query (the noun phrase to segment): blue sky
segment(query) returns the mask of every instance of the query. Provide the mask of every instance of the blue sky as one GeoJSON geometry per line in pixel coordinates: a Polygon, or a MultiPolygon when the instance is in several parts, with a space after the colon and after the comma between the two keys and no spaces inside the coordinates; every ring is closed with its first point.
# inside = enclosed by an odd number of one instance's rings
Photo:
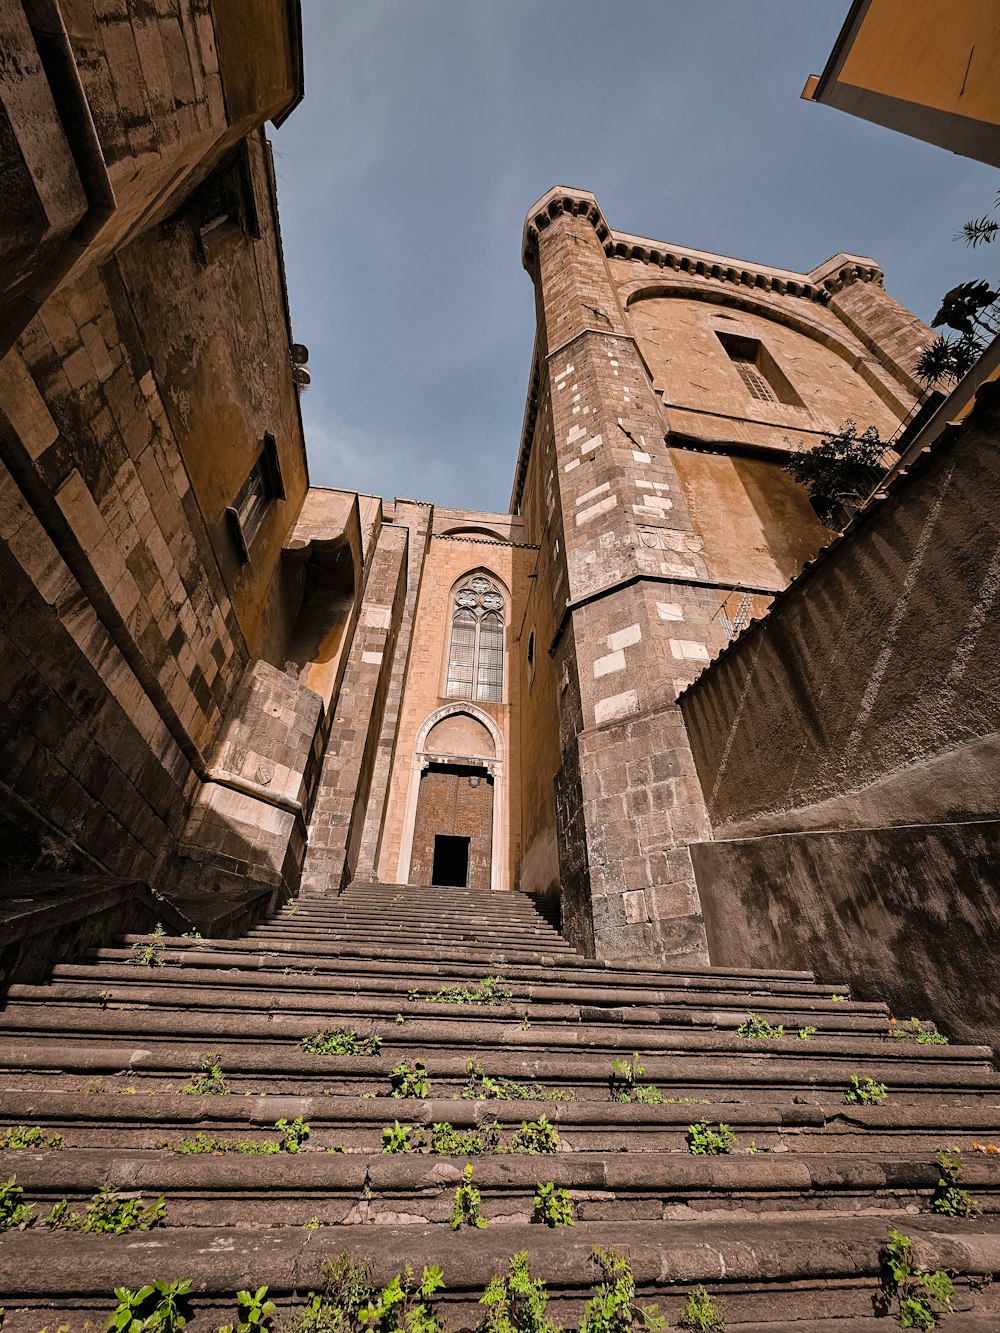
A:
{"type": "Polygon", "coordinates": [[[839,250],[871,255],[883,265],[890,293],[928,320],[948,286],[985,271],[984,259],[951,239],[963,221],[988,209],[997,191],[996,171],[836,111],[798,100],[806,75],[822,70],[849,0],[303,0],[306,100],[273,138],[295,336],[309,345],[313,384],[302,400],[313,484],[433,500],[440,504],[506,510],[519,438],[534,330],[533,288],[519,261],[525,212],[553,184],[593,190],[612,228],[793,269],[809,269],[839,250]]]}

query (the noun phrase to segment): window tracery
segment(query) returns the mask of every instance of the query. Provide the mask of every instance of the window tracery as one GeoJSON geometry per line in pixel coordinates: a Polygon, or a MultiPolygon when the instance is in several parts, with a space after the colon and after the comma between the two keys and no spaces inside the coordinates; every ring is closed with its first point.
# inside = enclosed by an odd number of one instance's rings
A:
{"type": "Polygon", "coordinates": [[[497,702],[502,701],[504,665],[504,596],[494,582],[483,575],[474,575],[463,582],[455,593],[450,632],[446,697],[497,702]]]}

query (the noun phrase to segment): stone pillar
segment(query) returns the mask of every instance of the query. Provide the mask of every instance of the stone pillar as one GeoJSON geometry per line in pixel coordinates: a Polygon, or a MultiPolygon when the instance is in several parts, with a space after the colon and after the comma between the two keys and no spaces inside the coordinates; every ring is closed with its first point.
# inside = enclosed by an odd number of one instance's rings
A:
{"type": "Polygon", "coordinates": [[[604,252],[612,238],[592,194],[553,190],[530,212],[526,226],[525,262],[535,282],[543,368],[540,392],[549,399],[555,443],[552,485],[556,501],[549,525],[561,525],[563,576],[552,579],[556,633],[552,650],[561,677],[560,702],[563,762],[556,783],[564,921],[576,945],[603,958],[653,957],[681,962],[704,961],[708,955],[688,845],[712,834],[675,698],[709,652],[672,631],[673,621],[707,618],[706,606],[718,607],[664,439],[667,428],[646,367],[617,297],[604,252]]]}
{"type": "Polygon", "coordinates": [[[433,507],[427,503],[396,499],[393,511],[394,525],[407,528],[409,537],[405,595],[390,670],[390,676],[358,861],[354,874],[356,880],[372,882],[377,880],[376,868],[384,824],[404,686],[409,662],[414,618],[422,571],[430,536],[433,507]]]}
{"type": "Polygon", "coordinates": [[[308,843],[300,888],[303,894],[337,894],[351,879],[357,862],[391,676],[397,635],[405,598],[408,542],[408,530],[385,523],[379,532],[362,599],[360,613],[333,718],[309,824],[308,843]]]}

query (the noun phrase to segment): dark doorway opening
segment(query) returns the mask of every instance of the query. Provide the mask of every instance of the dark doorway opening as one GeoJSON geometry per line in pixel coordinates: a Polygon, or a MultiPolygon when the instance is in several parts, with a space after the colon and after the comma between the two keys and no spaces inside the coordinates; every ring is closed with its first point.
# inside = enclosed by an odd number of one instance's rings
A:
{"type": "Polygon", "coordinates": [[[431,883],[438,886],[467,887],[468,877],[470,837],[443,835],[435,835],[434,840],[433,861],[431,883]]]}

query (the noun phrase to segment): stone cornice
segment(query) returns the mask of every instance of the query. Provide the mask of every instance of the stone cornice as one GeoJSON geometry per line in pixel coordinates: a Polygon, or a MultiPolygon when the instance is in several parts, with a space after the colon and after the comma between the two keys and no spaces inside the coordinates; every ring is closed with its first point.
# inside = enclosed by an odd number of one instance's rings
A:
{"type": "Polygon", "coordinates": [[[840,253],[805,274],[747,262],[730,257],[614,231],[609,227],[595,196],[587,191],[554,186],[528,211],[522,235],[522,263],[534,278],[539,235],[558,217],[567,214],[584,217],[590,222],[608,258],[638,262],[662,269],[667,268],[713,280],[823,302],[845,286],[857,281],[869,281],[881,285],[883,277],[881,268],[870,258],[840,253]]]}

